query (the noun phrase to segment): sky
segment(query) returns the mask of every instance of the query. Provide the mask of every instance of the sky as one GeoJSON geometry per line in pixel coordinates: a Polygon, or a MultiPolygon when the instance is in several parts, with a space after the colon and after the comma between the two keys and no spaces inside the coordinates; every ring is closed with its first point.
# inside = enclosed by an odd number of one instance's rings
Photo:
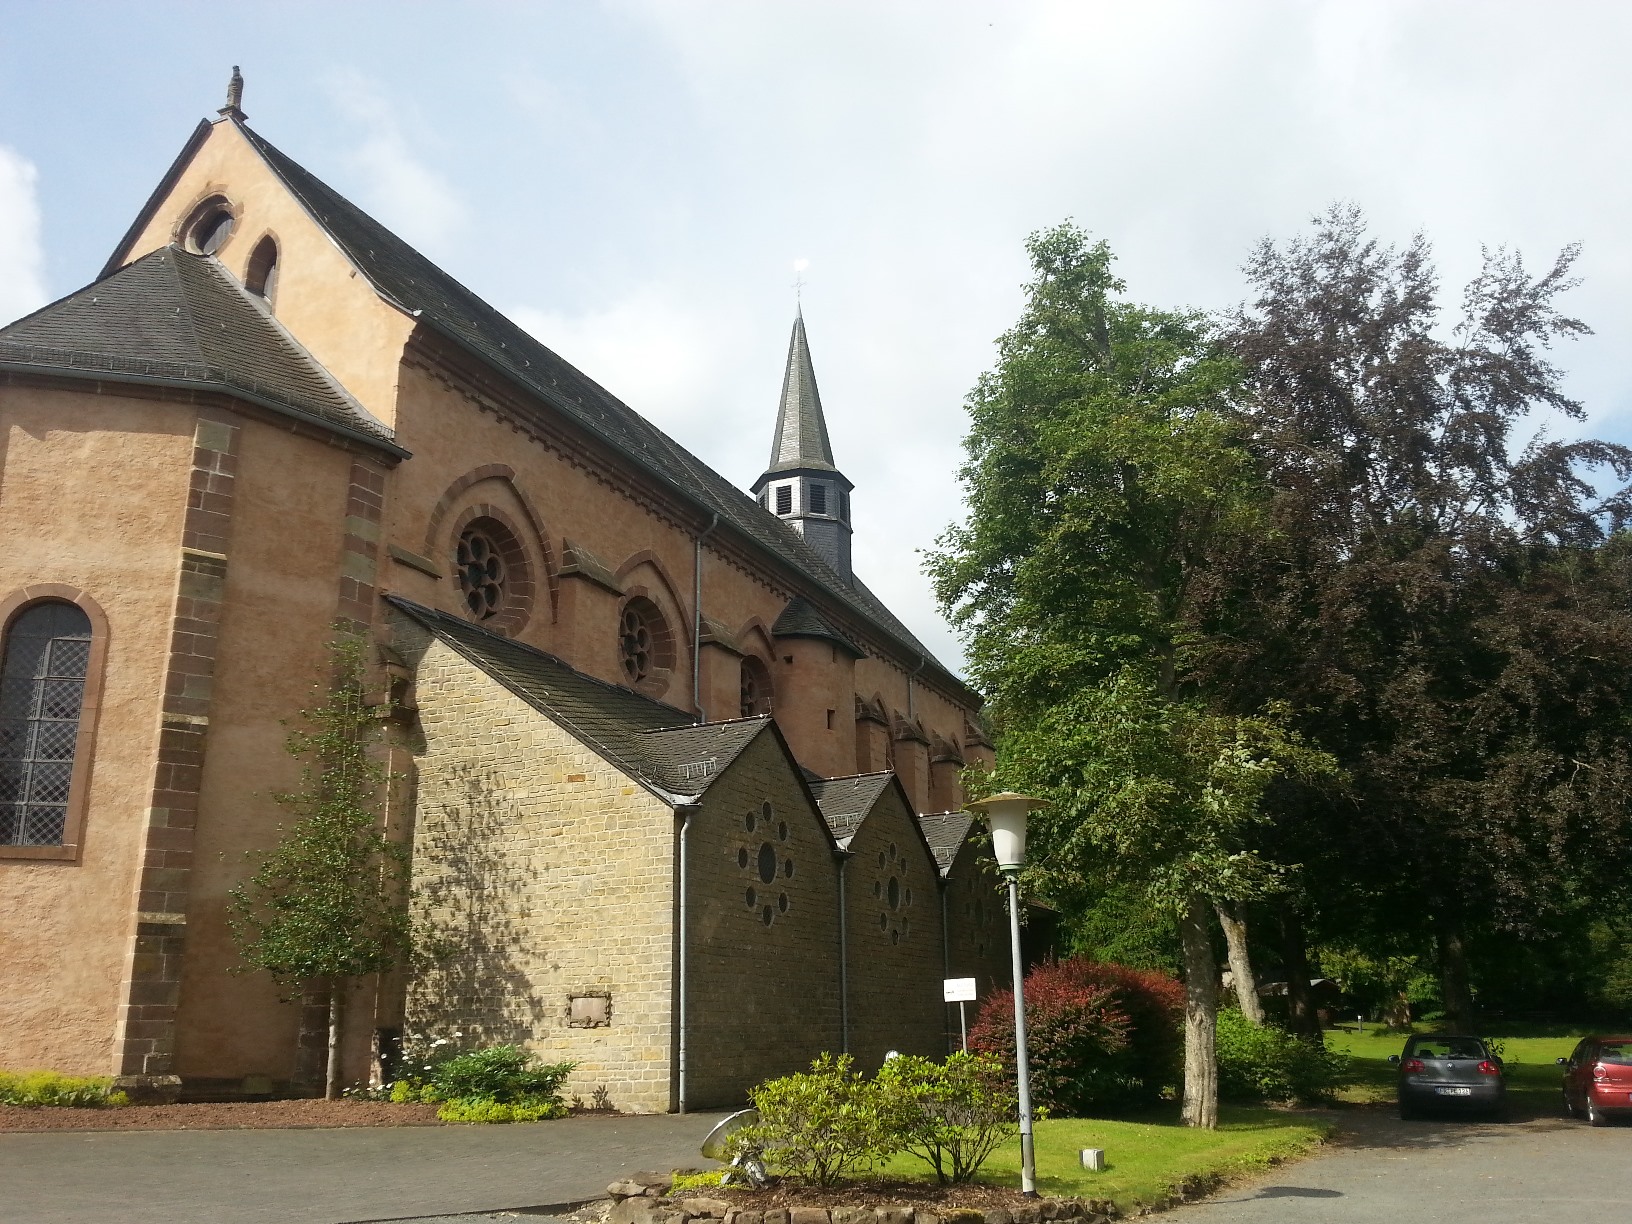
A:
{"type": "Polygon", "coordinates": [[[233,65],[242,65],[250,125],[737,483],[748,487],[766,465],[795,300],[795,261],[804,260],[802,304],[837,463],[855,483],[855,570],[947,664],[963,657],[923,577],[921,555],[959,515],[964,399],[1021,308],[1027,234],[1070,218],[1111,244],[1132,297],[1158,305],[1227,310],[1247,295],[1240,265],[1261,239],[1288,240],[1335,200],[1361,205],[1384,241],[1430,236],[1453,309],[1485,246],[1512,245],[1540,272],[1567,242],[1584,245],[1570,305],[1596,332],[1553,354],[1591,415],[1581,430],[1632,443],[1632,162],[1627,155],[1632,116],[1632,5],[1477,3],[957,0],[578,0],[572,3],[254,2],[0,0],[0,323],[90,282],[200,118],[215,116],[233,65]]]}

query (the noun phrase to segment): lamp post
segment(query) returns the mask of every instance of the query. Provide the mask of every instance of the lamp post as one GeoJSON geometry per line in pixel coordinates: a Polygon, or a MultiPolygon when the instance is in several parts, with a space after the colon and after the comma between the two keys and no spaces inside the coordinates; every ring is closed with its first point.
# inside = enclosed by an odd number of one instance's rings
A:
{"type": "Polygon", "coordinates": [[[1024,860],[1028,812],[1042,806],[1042,800],[1010,792],[1004,792],[967,805],[968,809],[985,816],[990,826],[995,857],[1008,885],[1015,1019],[1017,1075],[1023,1194],[1036,1198],[1035,1161],[1024,1002],[1023,975],[1018,904],[1018,875],[1024,860]]]}

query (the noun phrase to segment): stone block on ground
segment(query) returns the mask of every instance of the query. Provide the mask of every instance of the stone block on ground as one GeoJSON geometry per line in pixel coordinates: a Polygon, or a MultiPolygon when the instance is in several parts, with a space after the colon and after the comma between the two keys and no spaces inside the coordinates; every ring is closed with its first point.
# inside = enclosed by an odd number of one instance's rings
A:
{"type": "Polygon", "coordinates": [[[724,1220],[728,1212],[732,1209],[730,1204],[720,1199],[699,1196],[680,1198],[679,1207],[693,1217],[703,1217],[724,1220]]]}
{"type": "Polygon", "coordinates": [[[874,1218],[877,1224],[913,1224],[914,1210],[910,1205],[897,1205],[895,1206],[883,1207],[875,1209],[874,1218]]]}
{"type": "Polygon", "coordinates": [[[763,1224],[790,1224],[789,1212],[785,1209],[766,1209],[763,1214],[763,1224]]]}
{"type": "Polygon", "coordinates": [[[638,1194],[621,1199],[614,1204],[607,1217],[607,1224],[656,1224],[655,1218],[659,1212],[659,1206],[655,1200],[642,1194],[638,1194]]]}
{"type": "Polygon", "coordinates": [[[985,1211],[983,1215],[985,1224],[1013,1224],[1013,1216],[1009,1210],[1002,1208],[994,1208],[985,1211]]]}
{"type": "Polygon", "coordinates": [[[873,1212],[871,1208],[848,1206],[840,1206],[832,1209],[830,1213],[832,1224],[873,1224],[873,1212]]]}
{"type": "Polygon", "coordinates": [[[830,1217],[828,1209],[817,1207],[792,1207],[789,1212],[790,1224],[830,1224],[830,1217]]]}
{"type": "Polygon", "coordinates": [[[1042,1224],[1042,1209],[1040,1204],[1028,1204],[1014,1207],[1012,1213],[1013,1224],[1042,1224]]]}

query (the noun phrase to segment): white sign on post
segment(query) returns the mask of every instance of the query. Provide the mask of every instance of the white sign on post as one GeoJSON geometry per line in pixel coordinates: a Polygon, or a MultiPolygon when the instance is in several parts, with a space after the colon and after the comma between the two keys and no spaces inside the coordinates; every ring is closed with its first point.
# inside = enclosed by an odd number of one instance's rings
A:
{"type": "Polygon", "coordinates": [[[969,1001],[975,1001],[977,997],[976,978],[943,978],[943,992],[946,1003],[955,1002],[959,1003],[960,1025],[963,1051],[967,1052],[967,1024],[964,1004],[969,1001]]]}

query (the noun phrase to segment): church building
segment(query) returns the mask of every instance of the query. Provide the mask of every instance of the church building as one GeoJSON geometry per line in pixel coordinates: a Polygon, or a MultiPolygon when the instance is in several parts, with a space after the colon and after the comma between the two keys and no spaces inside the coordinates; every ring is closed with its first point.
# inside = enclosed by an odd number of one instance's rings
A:
{"type": "Polygon", "coordinates": [[[736,1104],[754,1082],[842,1050],[871,1068],[891,1049],[939,1055],[957,1038],[940,979],[975,976],[983,993],[1009,980],[1005,918],[989,853],[962,808],[961,769],[991,759],[974,692],[930,654],[852,571],[852,532],[888,529],[837,465],[803,318],[795,317],[765,473],[740,490],[251,129],[235,90],[219,117],[198,126],[92,284],[0,330],[0,946],[7,965],[0,1014],[6,1064],[115,1076],[138,1093],[203,1096],[310,1090],[321,1074],[320,995],[284,1004],[265,973],[237,973],[226,899],[289,817],[271,797],[299,780],[284,741],[339,632],[365,636],[390,786],[382,819],[409,847],[420,948],[413,965],[346,991],[345,1077],[365,1080],[407,1031],[525,1044],[547,1060],[577,1063],[568,1091],[635,1112],[736,1104]]]}

